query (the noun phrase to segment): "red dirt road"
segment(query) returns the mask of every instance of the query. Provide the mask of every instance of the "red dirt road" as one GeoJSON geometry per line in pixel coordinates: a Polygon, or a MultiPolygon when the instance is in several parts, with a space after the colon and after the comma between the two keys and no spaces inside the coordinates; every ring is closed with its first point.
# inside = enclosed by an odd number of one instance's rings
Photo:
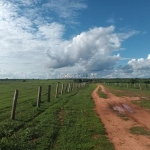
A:
{"type": "Polygon", "coordinates": [[[131,103],[131,100],[137,100],[140,98],[136,97],[117,97],[111,93],[107,93],[105,89],[102,85],[98,85],[98,87],[93,91],[92,96],[95,102],[96,106],[96,111],[104,125],[105,128],[108,135],[109,140],[112,142],[116,150],[150,150],[150,139],[148,136],[138,135],[134,135],[130,133],[130,128],[134,126],[140,126],[144,127],[148,130],[150,131],[150,113],[146,110],[131,103]],[[127,120],[123,120],[114,110],[113,112],[112,106],[116,106],[121,108],[124,112],[124,115],[129,119],[127,120]],[[107,99],[100,98],[97,93],[99,87],[104,93],[108,95],[107,99]],[[128,111],[128,110],[123,108],[122,105],[123,104],[131,108],[132,112],[128,111]]]}

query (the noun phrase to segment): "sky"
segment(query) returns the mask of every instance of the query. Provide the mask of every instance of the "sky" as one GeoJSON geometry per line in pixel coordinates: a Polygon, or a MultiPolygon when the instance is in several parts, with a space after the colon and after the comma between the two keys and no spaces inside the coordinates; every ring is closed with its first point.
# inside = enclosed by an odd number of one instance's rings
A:
{"type": "Polygon", "coordinates": [[[0,78],[24,79],[26,78],[33,79],[65,78],[77,77],[100,78],[150,78],[150,8],[150,0],[0,0],[0,78]]]}

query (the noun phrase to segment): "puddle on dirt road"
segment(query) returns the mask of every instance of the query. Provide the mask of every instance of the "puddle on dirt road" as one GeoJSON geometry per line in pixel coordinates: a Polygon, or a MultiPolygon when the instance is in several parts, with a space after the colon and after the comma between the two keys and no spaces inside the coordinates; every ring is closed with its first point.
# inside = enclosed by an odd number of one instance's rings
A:
{"type": "Polygon", "coordinates": [[[113,110],[116,111],[121,114],[124,114],[125,110],[119,106],[113,106],[113,110]]]}
{"type": "Polygon", "coordinates": [[[124,114],[125,112],[126,111],[130,113],[134,113],[134,112],[129,106],[125,104],[121,104],[121,106],[117,106],[117,105],[112,106],[112,108],[113,110],[118,112],[120,114],[124,114]]]}
{"type": "Polygon", "coordinates": [[[134,113],[134,112],[128,105],[124,104],[122,104],[123,108],[130,113],[134,113]]]}

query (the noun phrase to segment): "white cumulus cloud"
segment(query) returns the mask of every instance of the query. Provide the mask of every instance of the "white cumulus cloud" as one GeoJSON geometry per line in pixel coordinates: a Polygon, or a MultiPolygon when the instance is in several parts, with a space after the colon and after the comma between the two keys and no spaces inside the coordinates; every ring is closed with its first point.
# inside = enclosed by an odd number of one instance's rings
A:
{"type": "Polygon", "coordinates": [[[129,67],[130,66],[135,70],[145,70],[150,69],[150,53],[147,58],[147,59],[142,58],[136,59],[138,60],[134,59],[130,60],[128,63],[129,67]]]}
{"type": "Polygon", "coordinates": [[[57,46],[55,46],[55,49],[51,48],[47,51],[47,55],[49,56],[50,62],[49,67],[52,68],[59,68],[69,66],[78,65],[86,71],[107,69],[114,66],[115,63],[120,59],[120,55],[113,55],[113,52],[119,50],[121,44],[117,34],[114,33],[114,26],[104,28],[102,27],[96,27],[80,34],[74,37],[72,40],[63,42],[57,46]]]}

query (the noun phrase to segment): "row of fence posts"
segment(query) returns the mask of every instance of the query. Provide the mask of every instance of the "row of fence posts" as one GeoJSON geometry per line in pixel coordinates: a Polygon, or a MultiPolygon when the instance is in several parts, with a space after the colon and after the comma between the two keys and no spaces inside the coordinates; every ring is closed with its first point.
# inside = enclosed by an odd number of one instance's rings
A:
{"type": "MultiPolygon", "coordinates": [[[[19,91],[17,90],[15,90],[13,99],[12,108],[11,115],[11,119],[14,120],[15,118],[15,114],[17,102],[19,91]]],[[[74,82],[73,84],[68,83],[66,86],[65,91],[64,90],[64,83],[62,83],[61,94],[63,94],[67,92],[69,93],[71,90],[72,92],[75,86],[74,82]]],[[[41,100],[42,86],[38,86],[38,90],[37,103],[37,107],[40,107],[41,100]]],[[[48,85],[48,94],[47,101],[50,102],[51,96],[50,98],[51,89],[51,85],[48,85]]],[[[56,89],[55,98],[57,98],[59,93],[58,94],[59,88],[59,81],[56,86],[56,89]]],[[[86,83],[76,83],[76,88],[84,87],[86,83]]]]}
{"type": "MultiPolygon", "coordinates": [[[[107,84],[111,85],[115,84],[113,85],[119,85],[121,87],[127,87],[128,88],[129,87],[129,83],[126,83],[126,86],[124,82],[124,84],[122,83],[123,84],[119,83],[107,83],[107,84]]],[[[130,87],[142,89],[140,82],[138,85],[134,83],[135,84],[131,84],[130,82],[130,87]]],[[[146,83],[145,86],[146,90],[148,87],[148,85],[146,83]]]]}

